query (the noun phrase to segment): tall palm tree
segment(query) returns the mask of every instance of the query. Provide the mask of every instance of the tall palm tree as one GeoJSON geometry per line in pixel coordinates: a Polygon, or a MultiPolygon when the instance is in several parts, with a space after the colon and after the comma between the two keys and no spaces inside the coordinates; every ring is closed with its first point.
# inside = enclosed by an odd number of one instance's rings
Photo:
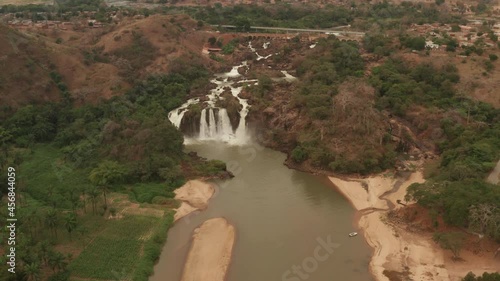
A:
{"type": "Polygon", "coordinates": [[[48,241],[46,239],[39,244],[39,250],[38,248],[40,259],[41,257],[41,259],[45,266],[46,265],[48,264],[49,255],[51,251],[51,247],[48,241]]]}
{"type": "Polygon", "coordinates": [[[34,234],[36,226],[36,217],[32,216],[32,215],[37,212],[33,209],[34,210],[26,210],[25,208],[26,212],[27,213],[22,213],[23,215],[23,221],[24,221],[23,225],[25,225],[28,229],[28,231],[30,235],[31,240],[34,240],[34,234]]]}
{"type": "Polygon", "coordinates": [[[80,202],[79,194],[72,189],[67,193],[68,202],[69,201],[72,207],[72,210],[75,214],[76,212],[76,208],[79,206],[80,202]]]}
{"type": "Polygon", "coordinates": [[[77,218],[75,214],[76,213],[68,213],[65,217],[64,221],[64,225],[69,234],[70,238],[71,241],[72,239],[71,233],[72,235],[72,233],[75,229],[77,225],[77,218]]]}
{"type": "Polygon", "coordinates": [[[80,189],[80,200],[81,200],[83,204],[84,211],[85,215],[87,213],[86,206],[87,195],[87,191],[86,187],[84,187],[80,189]]]}
{"type": "Polygon", "coordinates": [[[28,278],[27,280],[30,281],[38,281],[40,276],[40,268],[38,263],[34,262],[31,263],[26,265],[25,267],[25,271],[28,278]]]}
{"type": "Polygon", "coordinates": [[[57,211],[56,213],[55,209],[50,209],[47,213],[45,220],[46,225],[53,231],[56,238],[57,238],[57,227],[59,223],[58,218],[57,211]]]}
{"type": "Polygon", "coordinates": [[[125,167],[114,161],[103,161],[95,168],[91,172],[89,176],[91,183],[100,188],[103,193],[104,197],[105,208],[107,208],[107,194],[109,191],[109,186],[113,184],[121,182],[125,178],[127,174],[127,170],[125,167]]]}
{"type": "Polygon", "coordinates": [[[49,264],[53,271],[56,272],[56,268],[59,271],[64,270],[66,269],[67,263],[64,256],[59,252],[52,252],[49,258],[49,264]]]}
{"type": "Polygon", "coordinates": [[[100,193],[97,188],[93,187],[95,188],[91,188],[88,192],[88,194],[90,198],[92,205],[93,213],[95,216],[96,211],[96,207],[97,201],[98,198],[100,193]]]}
{"type": "Polygon", "coordinates": [[[101,187],[100,185],[100,190],[102,191],[104,199],[104,208],[106,211],[108,206],[107,203],[107,193],[110,191],[108,186],[106,185],[102,185],[101,187]]]}

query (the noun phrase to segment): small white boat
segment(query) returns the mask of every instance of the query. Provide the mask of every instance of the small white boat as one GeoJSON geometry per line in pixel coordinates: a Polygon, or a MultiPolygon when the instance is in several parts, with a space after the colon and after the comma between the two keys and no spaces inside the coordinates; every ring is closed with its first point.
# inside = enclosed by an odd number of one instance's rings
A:
{"type": "Polygon", "coordinates": [[[350,236],[348,237],[353,237],[359,234],[356,232],[352,232],[348,234],[350,236]]]}

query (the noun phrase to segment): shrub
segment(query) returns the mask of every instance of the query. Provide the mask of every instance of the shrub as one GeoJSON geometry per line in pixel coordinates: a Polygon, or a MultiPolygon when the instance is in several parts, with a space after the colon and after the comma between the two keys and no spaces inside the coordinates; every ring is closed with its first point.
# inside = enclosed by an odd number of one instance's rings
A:
{"type": "Polygon", "coordinates": [[[400,38],[402,45],[413,50],[424,50],[426,45],[425,38],[420,36],[414,37],[406,36],[408,37],[404,37],[400,38]]]}
{"type": "Polygon", "coordinates": [[[494,66],[491,61],[491,57],[490,60],[485,60],[484,65],[485,69],[487,70],[485,71],[491,72],[489,71],[493,70],[494,66]]]}
{"type": "Polygon", "coordinates": [[[222,47],[222,53],[226,55],[228,54],[232,54],[234,52],[237,42],[238,42],[237,39],[233,39],[227,44],[222,47]]]}
{"type": "Polygon", "coordinates": [[[460,26],[456,24],[455,24],[451,26],[451,31],[454,32],[460,32],[461,30],[460,26]]]}
{"type": "Polygon", "coordinates": [[[295,147],[291,154],[291,157],[294,162],[299,163],[303,162],[304,161],[308,158],[308,154],[306,150],[300,146],[296,146],[298,147],[295,147]]]}

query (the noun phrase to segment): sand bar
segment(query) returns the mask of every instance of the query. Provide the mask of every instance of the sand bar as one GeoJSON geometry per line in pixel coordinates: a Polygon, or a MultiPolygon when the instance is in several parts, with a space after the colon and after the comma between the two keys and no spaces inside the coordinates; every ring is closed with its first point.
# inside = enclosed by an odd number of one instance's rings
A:
{"type": "Polygon", "coordinates": [[[207,208],[208,202],[213,195],[215,190],[211,184],[198,180],[190,180],[185,184],[181,187],[175,190],[174,193],[176,194],[175,199],[182,201],[180,207],[176,209],[176,212],[174,216],[174,222],[185,216],[197,210],[202,210],[207,208]]]}
{"type": "Polygon", "coordinates": [[[480,276],[484,271],[493,272],[500,270],[500,265],[497,260],[487,255],[477,256],[468,251],[462,251],[465,262],[456,262],[452,260],[450,251],[445,251],[432,241],[431,234],[426,234],[410,232],[396,225],[387,222],[387,214],[390,208],[398,209],[404,206],[396,202],[398,201],[405,202],[404,198],[410,185],[414,183],[423,183],[425,180],[421,171],[417,171],[410,174],[407,179],[396,179],[388,174],[369,177],[369,178],[345,180],[333,177],[329,178],[343,195],[348,199],[361,215],[358,222],[358,227],[363,230],[364,237],[373,250],[373,255],[369,265],[371,273],[377,281],[384,281],[389,280],[384,271],[389,271],[407,275],[411,280],[434,281],[460,281],[470,271],[480,276]]]}
{"type": "Polygon", "coordinates": [[[419,239],[415,235],[394,227],[384,222],[385,214],[389,210],[388,201],[398,208],[397,200],[404,200],[407,187],[416,182],[424,182],[421,171],[414,173],[396,189],[392,189],[397,181],[392,176],[382,175],[362,179],[350,180],[344,180],[332,177],[330,179],[358,211],[363,211],[357,225],[363,230],[364,238],[374,250],[369,269],[377,281],[390,279],[382,272],[386,270],[398,272],[404,272],[408,266],[412,280],[450,280],[447,271],[444,267],[444,258],[442,252],[426,240],[419,239]]]}
{"type": "Polygon", "coordinates": [[[194,230],[193,241],[187,260],[185,264],[181,281],[224,281],[226,272],[231,260],[232,250],[235,238],[235,228],[223,218],[214,218],[206,221],[199,227],[194,230]]]}

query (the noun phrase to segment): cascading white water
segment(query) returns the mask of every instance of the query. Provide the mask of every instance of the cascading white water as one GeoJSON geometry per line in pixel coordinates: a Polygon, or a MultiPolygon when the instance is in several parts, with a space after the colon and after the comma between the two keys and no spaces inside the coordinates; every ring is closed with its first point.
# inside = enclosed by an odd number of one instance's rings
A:
{"type": "Polygon", "coordinates": [[[217,119],[215,116],[215,108],[211,107],[207,107],[201,111],[200,124],[200,129],[199,140],[218,140],[229,141],[229,136],[233,135],[233,130],[231,126],[231,122],[229,121],[229,117],[225,108],[218,108],[217,119]],[[208,113],[208,122],[207,119],[207,111],[208,113]]]}
{"type": "MultiPolygon", "coordinates": [[[[263,59],[266,59],[272,56],[272,54],[270,54],[266,56],[261,56],[252,45],[250,41],[248,44],[249,49],[257,55],[257,59],[255,60],[259,61],[263,59]]],[[[266,46],[265,50],[267,48],[266,46]]]]}
{"type": "Polygon", "coordinates": [[[214,110],[213,108],[208,108],[209,114],[209,138],[215,138],[217,135],[217,128],[215,119],[214,110]]]}
{"type": "Polygon", "coordinates": [[[171,111],[168,115],[168,119],[172,122],[172,124],[178,128],[180,127],[181,123],[183,117],[186,112],[189,105],[194,104],[199,102],[199,99],[195,98],[196,99],[190,99],[184,104],[180,107],[176,109],[171,111]]]}
{"type": "Polygon", "coordinates": [[[200,120],[200,125],[199,140],[215,140],[230,141],[231,136],[234,136],[233,131],[228,114],[226,109],[222,108],[218,108],[217,119],[215,113],[216,108],[208,107],[202,110],[200,120]],[[207,119],[207,111],[208,113],[208,122],[207,119]]]}
{"type": "MultiPolygon", "coordinates": [[[[257,85],[257,80],[237,79],[242,76],[239,70],[243,67],[248,68],[247,62],[245,61],[238,65],[233,67],[229,72],[215,75],[215,78],[210,81],[217,86],[207,95],[208,100],[204,102],[207,106],[201,110],[199,129],[199,135],[194,139],[203,140],[218,140],[238,145],[247,143],[249,139],[246,124],[246,119],[250,107],[247,100],[240,97],[239,96],[243,88],[243,84],[235,85],[238,83],[245,83],[252,82],[257,85]],[[224,99],[220,96],[226,88],[229,88],[232,96],[236,98],[242,107],[239,112],[240,118],[236,130],[233,129],[227,110],[216,106],[217,101],[224,99]]],[[[171,111],[168,115],[168,117],[172,124],[179,128],[182,122],[182,119],[188,110],[190,105],[199,103],[200,99],[191,99],[178,108],[171,111]]],[[[257,56],[257,60],[268,59],[271,55],[263,57],[259,54],[249,41],[248,46],[257,56]]],[[[264,50],[271,44],[268,42],[263,45],[264,50]]],[[[285,73],[286,78],[290,78],[285,73]]]]}
{"type": "Polygon", "coordinates": [[[203,109],[201,113],[200,124],[200,136],[205,136],[209,134],[209,130],[208,128],[209,126],[206,120],[206,112],[207,108],[203,109]]]}
{"type": "Polygon", "coordinates": [[[233,134],[233,132],[229,117],[227,113],[227,110],[223,108],[220,108],[218,114],[218,122],[217,127],[219,131],[219,134],[223,136],[229,136],[233,134]]]}

